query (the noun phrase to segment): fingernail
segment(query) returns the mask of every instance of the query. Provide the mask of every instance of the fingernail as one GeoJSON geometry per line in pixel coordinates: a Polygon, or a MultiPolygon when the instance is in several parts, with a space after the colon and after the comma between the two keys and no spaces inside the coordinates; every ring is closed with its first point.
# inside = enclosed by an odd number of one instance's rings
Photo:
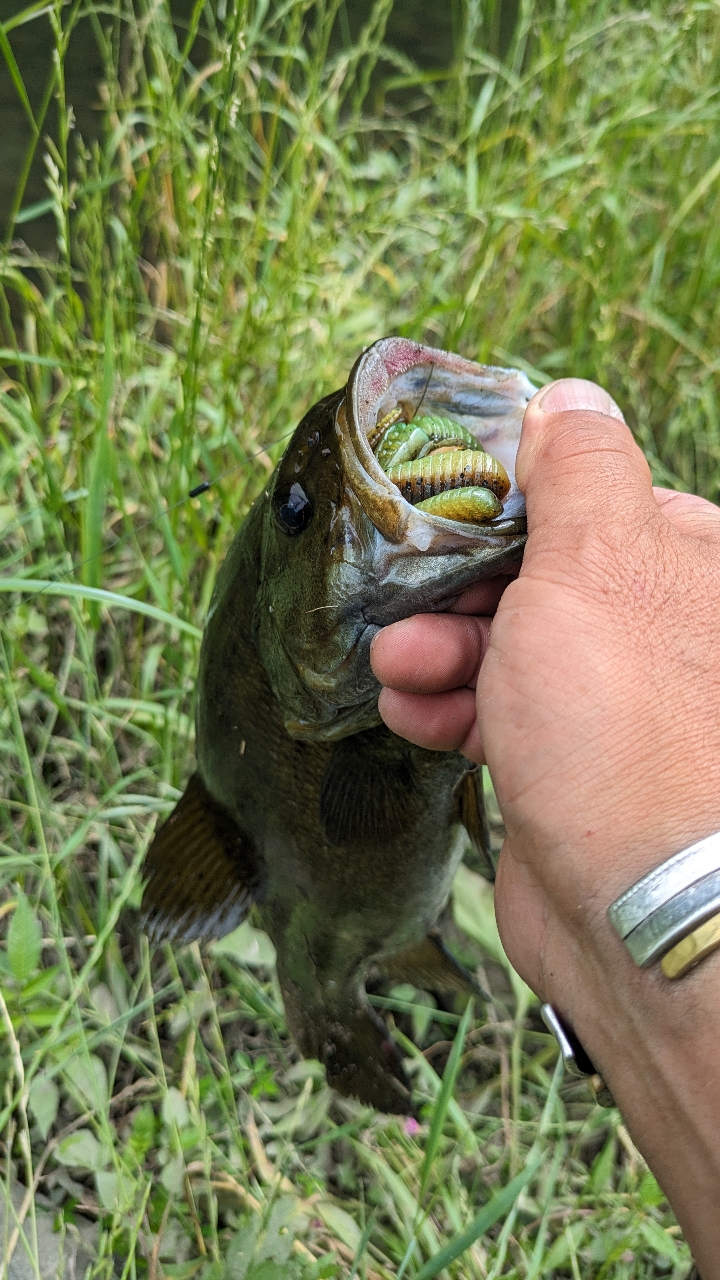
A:
{"type": "Polygon", "coordinates": [[[591,410],[624,421],[623,413],[610,395],[603,389],[593,382],[577,378],[565,378],[552,383],[540,397],[537,405],[543,412],[554,413],[575,410],[591,410]]]}

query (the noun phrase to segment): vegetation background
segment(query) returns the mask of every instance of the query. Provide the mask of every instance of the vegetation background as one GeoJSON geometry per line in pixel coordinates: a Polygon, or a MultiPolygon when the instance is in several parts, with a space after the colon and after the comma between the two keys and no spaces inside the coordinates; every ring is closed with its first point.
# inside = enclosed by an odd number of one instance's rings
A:
{"type": "Polygon", "coordinates": [[[330,1095],[317,1064],[300,1061],[286,1034],[268,940],[249,925],[217,946],[150,953],[138,927],[143,854],[156,823],[169,812],[191,770],[193,683],[202,624],[223,551],[306,406],[343,382],[360,349],[380,335],[396,332],[485,361],[518,365],[539,383],[566,372],[598,379],[622,405],[659,481],[717,499],[719,483],[720,6],[716,0],[595,0],[456,1],[444,9],[386,0],[202,0],[171,14],[164,0],[41,0],[22,11],[6,4],[0,35],[8,88],[27,133],[9,131],[1,184],[8,216],[0,263],[0,419],[2,856],[0,860],[0,1156],[4,1170],[0,1277],[57,1273],[59,1251],[94,1276],[252,1280],[334,1277],[682,1278],[690,1260],[667,1205],[616,1113],[598,1110],[582,1089],[562,1080],[530,994],[507,968],[494,930],[490,889],[462,868],[447,926],[498,997],[477,1022],[411,987],[378,992],[426,1101],[421,1124],[380,1116],[330,1095]],[[79,62],[93,95],[75,110],[67,81],[81,28],[93,38],[79,62]],[[25,81],[21,56],[36,40],[52,44],[44,82],[25,81]],[[194,500],[187,493],[204,479],[212,488],[194,500]]]}

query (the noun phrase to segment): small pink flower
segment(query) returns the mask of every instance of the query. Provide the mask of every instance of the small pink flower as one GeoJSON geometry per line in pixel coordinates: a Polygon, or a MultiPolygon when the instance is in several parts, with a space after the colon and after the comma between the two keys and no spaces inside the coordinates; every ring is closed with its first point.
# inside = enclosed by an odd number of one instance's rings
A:
{"type": "Polygon", "coordinates": [[[417,1120],[414,1117],[410,1116],[406,1118],[404,1125],[404,1129],[407,1136],[414,1137],[420,1132],[421,1126],[417,1120]]]}

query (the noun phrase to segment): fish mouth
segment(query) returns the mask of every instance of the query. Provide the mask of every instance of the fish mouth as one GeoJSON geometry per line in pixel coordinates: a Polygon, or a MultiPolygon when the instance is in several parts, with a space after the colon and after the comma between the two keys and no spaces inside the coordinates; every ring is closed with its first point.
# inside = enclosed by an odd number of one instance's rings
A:
{"type": "Polygon", "coordinates": [[[527,534],[525,503],[515,481],[515,462],[525,408],[537,390],[522,371],[477,364],[460,356],[395,336],[378,341],[361,355],[350,374],[345,395],[336,412],[335,430],[338,435],[345,483],[373,528],[371,560],[374,568],[362,608],[363,622],[373,630],[418,612],[445,612],[459,595],[475,581],[518,571],[527,534]],[[367,438],[382,418],[398,406],[407,422],[419,411],[453,419],[472,434],[479,448],[504,466],[511,483],[500,517],[483,523],[466,523],[422,510],[407,501],[380,466],[367,438]]]}
{"type": "Polygon", "coordinates": [[[432,555],[495,549],[502,560],[510,542],[523,545],[526,534],[525,503],[515,481],[515,461],[524,411],[536,389],[522,371],[481,365],[453,354],[398,337],[381,338],[361,355],[350,374],[345,397],[337,409],[336,422],[345,480],[379,534],[402,553],[432,555]],[[478,447],[502,463],[512,483],[500,516],[482,524],[470,524],[419,510],[407,501],[381,468],[367,439],[382,416],[400,406],[407,422],[419,412],[449,417],[464,427],[476,438],[478,447]]]}

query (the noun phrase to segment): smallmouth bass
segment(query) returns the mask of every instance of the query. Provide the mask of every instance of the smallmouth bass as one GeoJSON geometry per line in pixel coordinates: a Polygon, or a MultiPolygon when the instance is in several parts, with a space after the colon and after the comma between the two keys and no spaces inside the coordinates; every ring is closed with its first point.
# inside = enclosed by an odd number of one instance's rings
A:
{"type": "Polygon", "coordinates": [[[435,929],[468,835],[492,876],[480,774],[456,752],[433,752],[412,746],[382,726],[377,709],[379,686],[368,663],[371,640],[381,627],[418,612],[444,612],[471,583],[517,569],[525,540],[524,504],[514,480],[514,463],[524,410],[535,389],[522,372],[483,366],[402,338],[385,338],[360,355],[345,386],[314,404],[299,424],[264,493],[256,500],[226,555],[208,612],[197,685],[197,768],[174,812],[157,833],[147,855],[143,919],[152,941],[218,938],[240,924],[253,903],[275,946],[288,1025],[303,1054],[325,1063],[329,1084],[383,1111],[407,1113],[413,1106],[400,1054],[365,995],[365,979],[372,972],[426,989],[478,991],[471,977],[446,949],[435,929]],[[373,453],[385,423],[410,422],[421,411],[458,424],[457,437],[502,464],[511,488],[477,524],[411,506],[373,453]]]}

